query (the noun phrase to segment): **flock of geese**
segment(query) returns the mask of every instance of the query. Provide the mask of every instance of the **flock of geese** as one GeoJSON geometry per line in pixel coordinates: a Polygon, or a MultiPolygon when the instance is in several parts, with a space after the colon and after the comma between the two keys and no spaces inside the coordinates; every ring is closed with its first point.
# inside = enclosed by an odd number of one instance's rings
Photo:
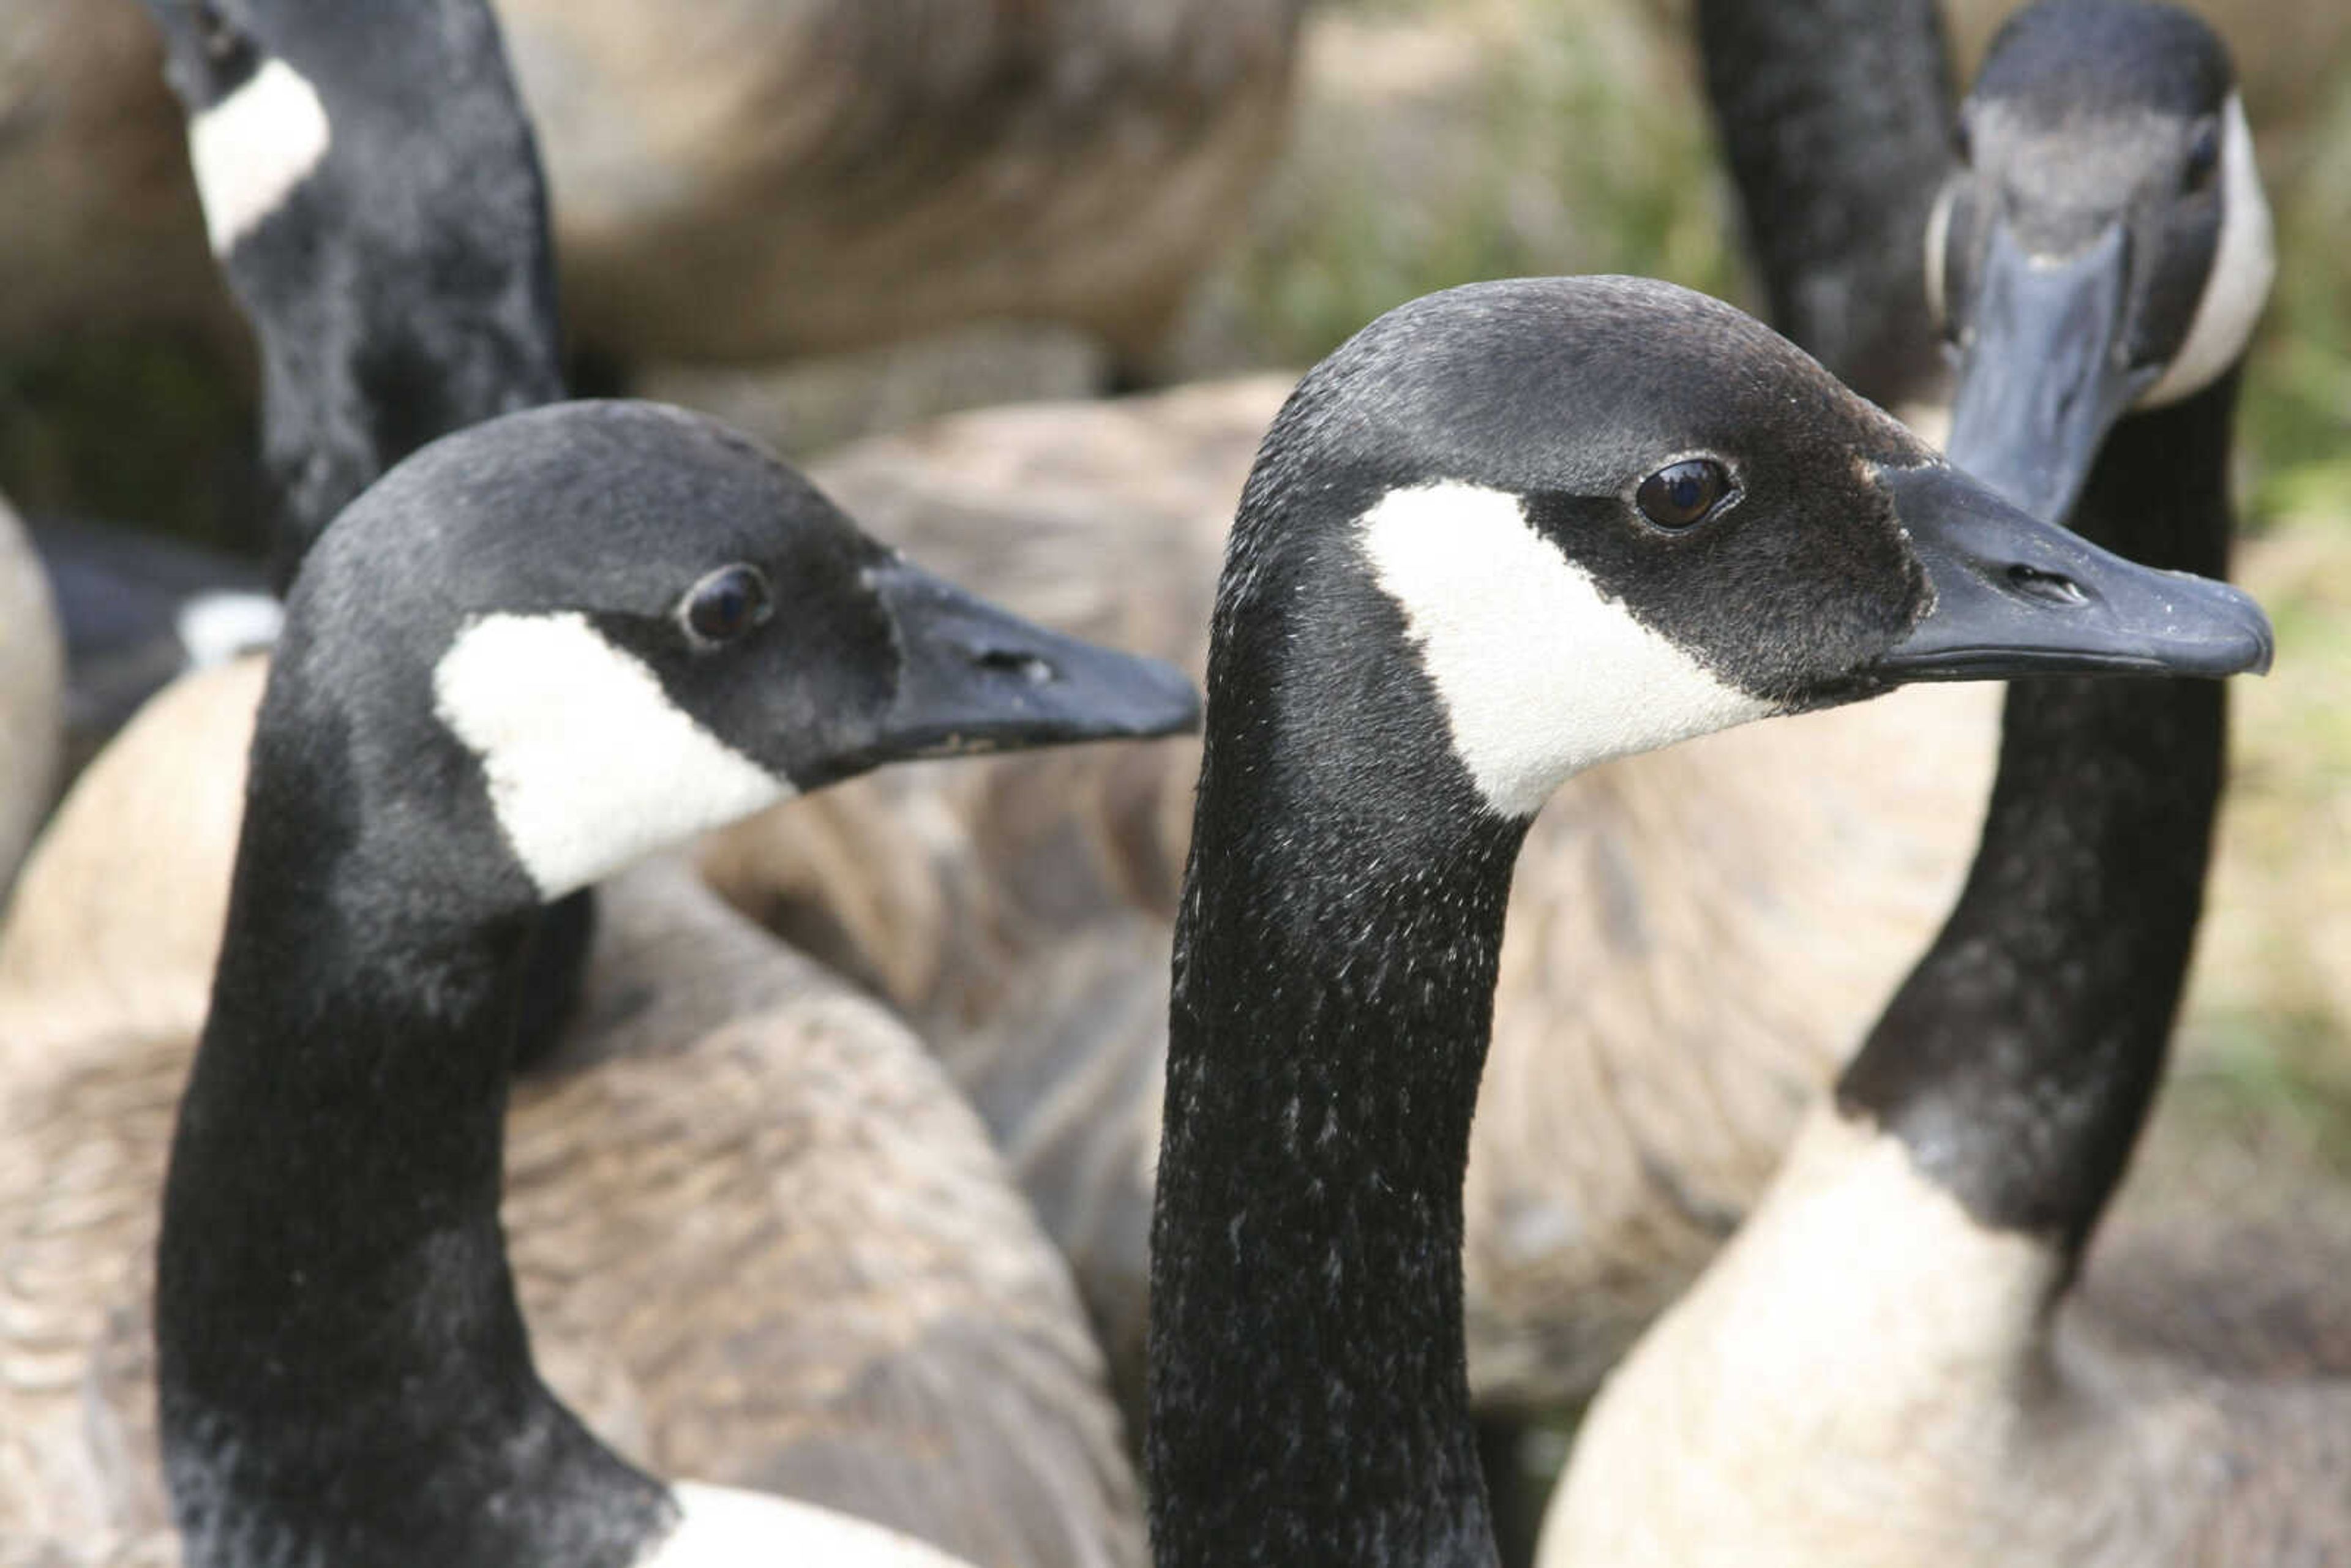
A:
{"type": "Polygon", "coordinates": [[[2238,374],[2273,273],[2270,220],[2226,49],[2189,13],[2140,0],[2038,0],[2009,23],[1951,121],[1932,4],[1700,0],[1700,52],[1774,314],[1819,360],[1732,308],[1660,281],[1594,277],[1476,283],[1400,306],[1236,420],[1177,392],[1058,417],[983,413],[802,476],[715,420],[642,401],[564,402],[552,243],[534,133],[486,0],[152,0],[213,246],[260,345],[283,621],[269,654],[211,660],[152,696],[52,806],[71,670],[36,558],[0,526],[0,875],[16,865],[0,964],[0,1563],[1195,1565],[1496,1563],[1488,1439],[1597,1387],[1536,1548],[1541,1564],[2314,1564],[2351,1554],[2351,1365],[2305,1343],[2222,1354],[2097,1313],[2085,1254],[2151,1106],[2189,962],[2224,774],[2223,675],[2268,668],[2271,629],[2226,576],[2238,374]],[[1949,398],[1948,457],[1829,372],[1892,407],[1949,398]],[[1981,697],[1950,685],[2010,679],[1985,811],[1981,697]]]}

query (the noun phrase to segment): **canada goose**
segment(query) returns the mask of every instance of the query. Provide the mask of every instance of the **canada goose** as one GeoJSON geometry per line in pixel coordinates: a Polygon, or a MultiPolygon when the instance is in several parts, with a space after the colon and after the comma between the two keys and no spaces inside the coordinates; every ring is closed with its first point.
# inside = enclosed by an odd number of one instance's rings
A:
{"type": "MultiPolygon", "coordinates": [[[[578,1017],[558,1052],[516,1083],[505,1217],[515,1278],[547,1380],[598,1432],[642,1464],[823,1500],[989,1561],[1121,1564],[1140,1560],[1140,1516],[1123,1440],[1064,1267],[1019,1200],[980,1127],[918,1040],[833,978],[718,904],[698,879],[663,862],[606,883],[578,1017]]],[[[0,1521],[77,1540],[104,1529],[135,1534],[163,1520],[145,1302],[169,1119],[206,1000],[168,977],[218,954],[226,875],[243,769],[200,770],[181,795],[155,801],[147,743],[190,733],[175,706],[248,736],[265,666],[252,659],[176,684],[109,748],[68,800],[61,831],[85,833],[123,798],[166,809],[198,853],[175,856],[159,902],[191,904],[136,931],[98,926],[104,950],[82,990],[25,1013],[7,1005],[43,955],[14,944],[0,980],[0,1041],[15,1051],[0,1114],[0,1521]]],[[[86,868],[135,878],[141,865],[81,857],[86,868]]]]}
{"type": "Polygon", "coordinates": [[[440,434],[563,396],[545,193],[535,145],[486,4],[435,4],[425,19],[287,6],[279,0],[146,0],[166,45],[166,73],[187,114],[187,149],[213,247],[262,350],[264,459],[284,505],[275,547],[279,585],[288,581],[311,538],[397,458],[440,434]]]}
{"type": "Polygon", "coordinates": [[[0,898],[4,898],[26,846],[51,800],[62,723],[62,652],[47,582],[12,509],[0,500],[0,898]]]}
{"type": "MultiPolygon", "coordinates": [[[[1985,840],[1958,908],[1801,1138],[1766,1200],[1714,1268],[1636,1350],[1590,1412],[1544,1532],[1544,1563],[2297,1563],[2335,1560],[2351,1542],[2351,1503],[2342,1488],[2351,1383],[2222,1381],[2226,1364],[2126,1326],[2119,1333],[2067,1300],[2158,1085],[2196,925],[2224,759],[2221,695],[2205,684],[2042,681],[2013,687],[1985,840]]],[[[2224,48],[2189,14],[2132,0],[2043,0],[2004,28],[1961,115],[1969,157],[1931,226],[1930,286],[1962,351],[1951,450],[2015,497],[2157,565],[2217,573],[2229,554],[2228,453],[2239,363],[2270,277],[2268,215],[2224,48]]]]}
{"type": "Polygon", "coordinates": [[[871,544],[804,481],[713,423],[651,405],[571,404],[496,421],[435,444],[373,486],[313,548],[297,584],[256,729],[246,811],[213,1003],[172,1142],[156,1271],[162,1437],[175,1516],[192,1565],[277,1560],[610,1563],[762,1560],[797,1549],[841,1561],[941,1562],[897,1535],[802,1504],[657,1482],[599,1445],[534,1375],[498,1222],[502,1134],[516,1006],[538,907],[700,828],[901,757],[1160,730],[1190,714],[1189,686],[1171,670],[1029,629],[871,544]]]}
{"type": "MultiPolygon", "coordinates": [[[[827,976],[745,932],[691,881],[639,879],[615,892],[578,1028],[544,1033],[561,1051],[519,1102],[517,1143],[540,1151],[538,1200],[512,1217],[523,1296],[560,1356],[550,1374],[632,1385],[620,1430],[653,1458],[837,1501],[994,1560],[1119,1565],[1141,1555],[1140,1512],[1100,1373],[1059,1262],[1043,1250],[969,1120],[910,1037],[844,1002],[827,976]],[[753,1137],[743,1118],[704,1114],[687,1056],[799,1100],[765,1111],[768,1125],[804,1121],[804,1135],[753,1137]],[[690,1166],[729,1190],[721,1214],[682,1225],[664,1184],[608,1190],[597,1177],[631,1161],[655,1172],[690,1166]],[[698,1300],[648,1317],[623,1292],[629,1280],[701,1280],[698,1300]],[[617,1154],[588,1109],[617,1082],[641,1103],[617,1154]],[[647,1240],[589,1270],[579,1237],[600,1216],[647,1240]],[[803,1211],[798,1249],[756,1253],[787,1198],[803,1211]],[[729,1270],[793,1284],[734,1299],[720,1276],[729,1270]],[[628,1056],[675,1069],[665,1094],[628,1056]],[[922,1281],[901,1301],[875,1287],[883,1279],[922,1281]],[[692,991],[700,1006],[653,1004],[692,991]]],[[[149,1400],[136,1361],[91,1384],[83,1369],[104,1360],[107,1306],[137,1299],[144,1199],[160,1172],[155,1124],[92,1123],[83,1084],[170,1084],[203,1014],[226,893],[243,750],[262,677],[251,663],[176,685],[86,775],[45,839],[0,946],[0,1021],[21,1145],[47,1152],[0,1189],[0,1248],[40,1252],[5,1322],[40,1346],[44,1366],[0,1423],[19,1448],[0,1472],[33,1479],[31,1510],[44,1507],[42,1479],[117,1455],[110,1470],[85,1485],[51,1484],[63,1530],[140,1516],[137,1410],[149,1400]]],[[[233,267],[315,221],[308,252],[361,267],[366,235],[319,221],[364,196],[389,161],[370,140],[398,75],[306,78],[255,36],[338,41],[316,16],[247,7],[235,23],[214,10],[173,35],[193,72],[226,63],[299,128],[315,96],[329,147],[302,177],[239,185],[240,165],[214,161],[206,185],[276,203],[229,247],[233,267]]],[[[534,231],[536,180],[490,181],[483,165],[528,144],[505,136],[509,115],[465,115],[496,133],[489,144],[439,155],[508,201],[504,224],[444,236],[481,277],[534,231]]],[[[259,314],[338,316],[334,301],[240,284],[259,314]]],[[[476,6],[440,33],[496,48],[476,6]]],[[[386,410],[363,399],[348,428],[381,432],[386,410]]],[[[235,87],[209,110],[203,78],[191,99],[203,114],[239,111],[235,87]]],[[[398,335],[421,319],[375,320],[346,306],[340,316],[398,335]]],[[[1050,666],[1003,647],[1003,658],[1052,685],[1050,666]]],[[[494,96],[501,79],[475,61],[475,89],[494,96]]],[[[382,343],[360,343],[354,361],[385,363],[382,343]]]]}
{"type": "Polygon", "coordinates": [[[1160,1568],[1232,1563],[1491,1562],[1490,1530],[1468,1422],[1459,1265],[1462,1177],[1492,1007],[1508,882],[1528,821],[1560,779],[1585,766],[1755,718],[1860,697],[1906,681],[2140,669],[2223,674],[2266,659],[2267,622],[2233,589],[2137,568],[2017,513],[1761,325],[1714,301],[1645,279],[1535,279],[1454,289],[1390,312],[1308,374],[1269,434],[1236,519],[1216,612],[1202,775],[1175,955],[1165,1121],[1154,1230],[1149,1478],[1160,1568]]]}
{"type": "MultiPolygon", "coordinates": [[[[701,7],[688,28],[659,5],[503,0],[497,8],[553,179],[569,313],[589,345],[624,363],[654,357],[758,361],[874,344],[980,320],[1061,322],[1097,336],[1129,364],[1148,360],[1190,287],[1239,228],[1286,131],[1303,0],[1074,0],[1048,6],[1002,0],[943,8],[922,0],[745,0],[701,7]]],[[[0,116],[22,131],[0,150],[0,183],[26,241],[0,258],[0,340],[124,320],[231,329],[214,278],[204,275],[202,221],[172,171],[181,157],[177,120],[154,81],[155,51],[131,0],[11,0],[22,70],[0,80],[0,116]]]]}

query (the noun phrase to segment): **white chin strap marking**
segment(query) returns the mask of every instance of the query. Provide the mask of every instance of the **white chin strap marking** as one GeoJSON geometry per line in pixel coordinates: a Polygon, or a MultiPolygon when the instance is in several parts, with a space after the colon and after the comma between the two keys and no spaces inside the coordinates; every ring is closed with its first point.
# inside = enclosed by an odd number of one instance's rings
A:
{"type": "Polygon", "coordinates": [[[2273,224],[2240,97],[2231,93],[2223,111],[2221,178],[2222,225],[2206,284],[2186,338],[2158,382],[2138,401],[2141,408],[2155,408],[2188,398],[2210,385],[2243,354],[2270,290],[2275,269],[2273,224]]]}
{"type": "Polygon", "coordinates": [[[1453,746],[1492,810],[1507,816],[1531,816],[1566,777],[1595,762],[1655,748],[1771,714],[1772,706],[1728,685],[1673,642],[1645,626],[1529,524],[1519,498],[1502,491],[1450,482],[1389,492],[1363,518],[1364,546],[1381,587],[1400,607],[1447,712],[1453,746]]]}
{"type": "Polygon", "coordinates": [[[1956,178],[1947,180],[1932,208],[1926,229],[1924,266],[1924,289],[1930,324],[1939,331],[1948,321],[1945,278],[1949,223],[1959,183],[1956,178]]]}
{"type": "Polygon", "coordinates": [[[308,81],[280,59],[271,58],[228,97],[193,118],[189,130],[190,156],[214,253],[223,256],[280,205],[325,157],[330,142],[330,125],[319,96],[308,81]]]}
{"type": "Polygon", "coordinates": [[[554,900],[668,844],[756,811],[793,792],[789,784],[724,744],[672,701],[647,666],[612,646],[576,613],[494,616],[469,623],[435,667],[437,716],[480,758],[501,831],[545,899],[554,900]]]}

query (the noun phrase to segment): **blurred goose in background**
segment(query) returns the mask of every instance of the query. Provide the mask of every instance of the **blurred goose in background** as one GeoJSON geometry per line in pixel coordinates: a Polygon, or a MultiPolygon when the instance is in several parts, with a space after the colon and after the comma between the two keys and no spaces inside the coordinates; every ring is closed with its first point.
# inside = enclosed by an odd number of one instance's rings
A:
{"type": "MultiPolygon", "coordinates": [[[[1587,1416],[1542,1540],[1544,1564],[2316,1563],[2351,1550],[2351,1381],[2222,1381],[2225,1359],[2150,1345],[2068,1299],[2158,1088],[2197,924],[2225,758],[2222,693],[2208,683],[2035,681],[2013,687],[1984,841],[1956,911],[1801,1137],[1764,1202],[1715,1266],[1639,1345],[1587,1416]]],[[[1959,350],[1951,457],[2025,507],[2159,568],[2218,574],[2230,554],[2229,453],[2240,365],[2273,272],[2269,214],[2224,47],[2188,12],[2131,0],[2043,0],[2002,30],[1959,117],[1966,159],[1929,224],[1928,294],[1959,350]]]]}
{"type": "Polygon", "coordinates": [[[51,800],[58,761],[63,716],[63,653],[48,582],[15,513],[0,500],[0,899],[4,901],[19,862],[51,800]]]}
{"type": "Polygon", "coordinates": [[[1921,681],[2156,669],[2218,675],[2262,663],[2270,643],[2262,613],[2233,589],[2128,564],[2004,504],[1771,332],[1729,307],[1648,279],[1575,278],[1468,286],[1391,311],[1310,372],[1275,423],[1243,495],[1217,606],[1198,806],[1175,947],[1166,1113],[1154,1232],[1148,1479],[1159,1568],[1247,1563],[1491,1563],[1496,1550],[1470,1423],[1462,1304],[1463,1177],[1495,996],[1511,869],[1536,809],[1574,770],[1711,730],[1921,681]]]}
{"type": "MultiPolygon", "coordinates": [[[[654,1462],[834,1501],[988,1561],[1120,1564],[1140,1558],[1140,1516],[1119,1430],[1062,1264],[1042,1243],[973,1121],[914,1040],[730,913],[692,876],[655,866],[611,890],[576,1023],[525,1019],[559,1053],[519,1091],[511,1228],[518,1281],[554,1378],[620,1443],[654,1462]]],[[[164,1113],[206,1006],[243,789],[241,758],[263,673],[250,662],[167,690],[98,761],[58,814],[0,945],[0,1040],[6,1041],[12,1164],[0,1186],[0,1250],[21,1264],[5,1320],[39,1367],[11,1386],[2,1474],[26,1478],[8,1506],[62,1534],[152,1521],[157,1513],[141,1300],[164,1113]]],[[[240,229],[227,259],[316,255],[241,285],[259,319],[350,321],[348,364],[425,366],[437,344],[433,314],[370,313],[381,291],[337,303],[371,243],[429,246],[431,236],[331,222],[350,205],[391,213],[426,160],[387,151],[427,121],[383,110],[427,70],[337,74],[331,54],[354,35],[267,7],[171,13],[183,67],[229,69],[303,124],[315,99],[328,151],[291,176],[276,165],[276,205],[240,229]],[[380,203],[367,195],[384,169],[397,176],[380,203]]],[[[444,138],[478,127],[492,140],[431,150],[479,200],[443,242],[517,329],[553,316],[490,279],[544,289],[542,234],[536,178],[490,166],[529,145],[515,126],[486,14],[452,0],[433,29],[391,25],[377,48],[468,47],[481,111],[432,120],[444,138]]],[[[327,440],[340,460],[311,463],[288,441],[276,447],[298,492],[319,496],[386,449],[364,444],[396,423],[365,374],[327,440]]],[[[1070,696],[1061,644],[1007,642],[983,622],[965,629],[968,656],[1041,705],[1070,696]]],[[[1158,733],[1186,722],[1165,674],[1148,706],[1125,713],[1117,732],[1158,733]]],[[[466,384],[495,396],[496,355],[466,384]]],[[[235,86],[191,95],[236,111],[235,86]]],[[[287,356],[289,383],[319,361],[287,356]]],[[[533,985],[568,1006],[569,986],[533,985]]]]}
{"type": "MultiPolygon", "coordinates": [[[[553,178],[555,235],[578,341],[622,366],[654,358],[756,361],[851,349],[992,319],[1062,323],[1100,339],[1120,363],[1147,371],[1186,291],[1238,231],[1287,130],[1303,0],[727,0],[697,7],[692,26],[645,0],[503,0],[496,9],[553,178]]],[[[155,81],[156,52],[132,0],[11,0],[22,71],[0,79],[0,114],[23,132],[0,148],[0,186],[27,240],[0,260],[0,345],[47,342],[61,332],[194,328],[229,338],[235,327],[204,266],[199,213],[172,172],[182,162],[180,119],[155,81]]]]}
{"type": "MultiPolygon", "coordinates": [[[[190,1568],[273,1561],[551,1564],[799,1560],[919,1564],[947,1559],[875,1525],[772,1496],[658,1482],[597,1441],[536,1375],[499,1220],[512,1036],[539,906],[726,817],[903,757],[1150,732],[1190,717],[1196,699],[1175,671],[1026,627],[871,542],[799,477],[716,423],[654,405],[580,403],[497,420],[438,444],[376,485],[315,544],[301,571],[256,727],[247,810],[213,1001],[173,1136],[157,1259],[155,1317],[163,1466],[190,1568]],[[974,650],[982,643],[1051,668],[1050,681],[974,650]]],[[[639,1174],[684,1228],[719,1223],[727,1171],[692,1164],[639,1174]]],[[[730,1252],[727,1289],[758,1288],[759,1260],[730,1252]]],[[[817,1250],[795,1271],[821,1279],[832,1239],[810,1214],[817,1250]]],[[[639,1313],[690,1313],[648,1291],[639,1313]]],[[[1017,1538],[997,1543],[996,1560],[1031,1560],[1017,1538]]]]}

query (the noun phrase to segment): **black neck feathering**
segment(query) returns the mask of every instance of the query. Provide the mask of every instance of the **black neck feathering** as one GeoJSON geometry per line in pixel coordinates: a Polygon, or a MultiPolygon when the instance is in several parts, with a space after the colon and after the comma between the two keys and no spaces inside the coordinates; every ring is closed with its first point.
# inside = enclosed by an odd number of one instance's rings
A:
{"type": "Polygon", "coordinates": [[[1929,392],[1944,373],[1925,300],[1922,238],[1929,211],[1949,165],[1950,79],[1936,0],[1699,0],[1697,23],[1708,90],[1775,326],[1864,395],[1886,404],[1929,392]]]}
{"type": "Polygon", "coordinates": [[[308,778],[305,788],[263,765],[259,748],[212,1012],[183,1103],[166,1186],[155,1308],[166,1467],[191,1567],[279,1563],[627,1563],[668,1515],[665,1491],[601,1448],[536,1377],[498,1221],[503,1132],[517,990],[536,917],[526,908],[473,920],[368,870],[372,859],[328,806],[345,779],[308,778]]]}
{"type": "MultiPolygon", "coordinates": [[[[1981,844],[1954,914],[1837,1083],[1838,1104],[1901,1137],[1918,1166],[1987,1226],[2045,1237],[2074,1261],[2121,1176],[2160,1079],[2198,921],[2225,758],[2224,692],[2218,681],[2071,677],[2013,682],[2007,699],[2000,761],[1981,844]]],[[[2233,372],[2191,400],[2124,419],[2105,442],[2072,521],[2084,536],[2147,564],[2220,577],[2229,556],[2228,455],[2236,378],[2233,372]]]]}
{"type": "Polygon", "coordinates": [[[1406,645],[1401,615],[1375,589],[1342,572],[1292,574],[1256,564],[1238,534],[1211,662],[1206,751],[1176,950],[1166,1100],[1153,1240],[1149,1471],[1155,1555],[1159,1567],[1490,1564],[1495,1550],[1468,1402],[1462,1316],[1462,1192],[1470,1124],[1488,1041],[1504,907],[1524,824],[1487,812],[1448,746],[1435,694],[1418,670],[1379,663],[1376,650],[1406,645]]]}

